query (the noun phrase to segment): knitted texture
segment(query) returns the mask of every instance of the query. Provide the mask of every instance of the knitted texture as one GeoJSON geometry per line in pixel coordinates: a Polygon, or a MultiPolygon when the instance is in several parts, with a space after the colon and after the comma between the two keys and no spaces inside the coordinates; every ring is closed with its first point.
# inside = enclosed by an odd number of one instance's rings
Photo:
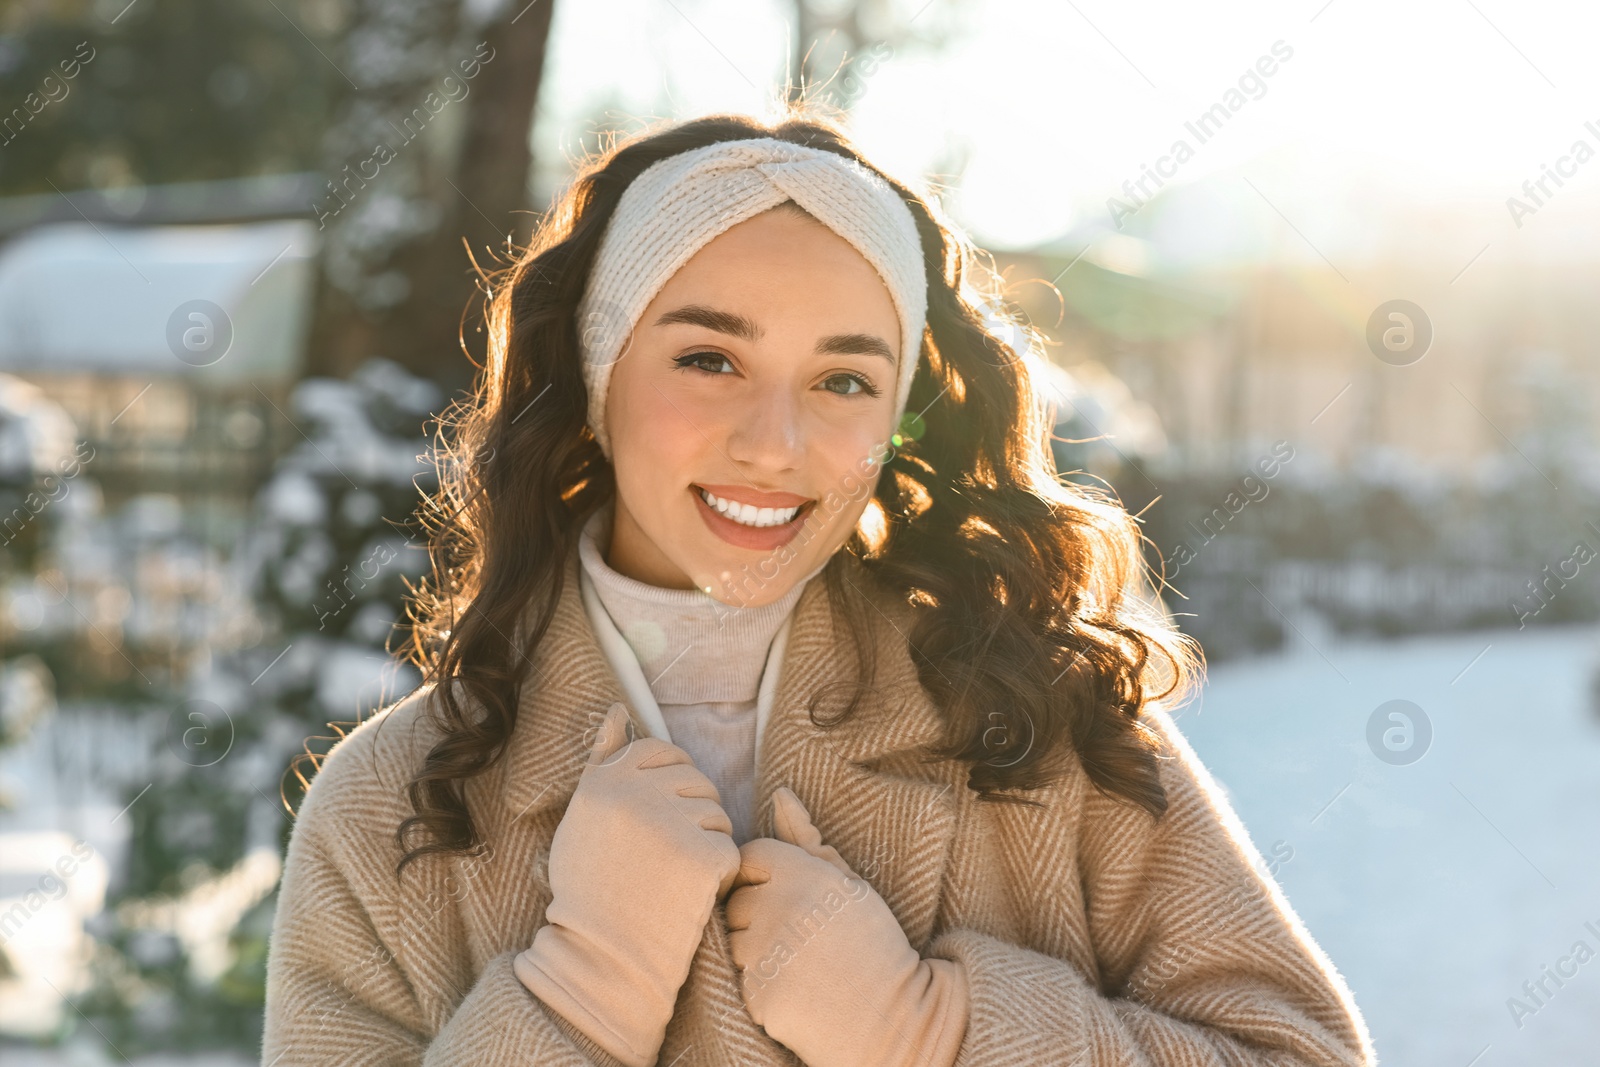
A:
{"type": "MultiPolygon", "coordinates": [[[[1171,806],[1162,820],[1097,790],[1073,758],[1062,781],[1027,794],[1042,806],[981,802],[965,786],[964,767],[919,759],[942,734],[942,717],[919,684],[906,639],[915,606],[875,593],[856,561],[840,553],[832,563],[873,599],[879,684],[848,721],[828,729],[811,723],[805,699],[821,687],[853,677],[854,658],[821,582],[810,583],[796,607],[756,786],[759,835],[773,836],[771,795],[779,785],[793,789],[827,843],[881,895],[919,954],[960,962],[968,979],[971,1014],[955,1067],[1135,1067],[1373,1067],[1369,1033],[1345,982],[1292,910],[1225,798],[1165,711],[1153,708],[1147,720],[1169,749],[1158,769],[1171,806]]],[[[395,827],[410,812],[405,786],[440,733],[430,717],[434,691],[426,686],[363,724],[333,749],[303,802],[290,843],[269,952],[263,1062],[276,1064],[527,1064],[574,1067],[600,1062],[515,978],[510,961],[531,943],[550,900],[548,849],[584,765],[600,715],[623,695],[592,635],[578,592],[575,550],[551,626],[537,648],[503,760],[464,788],[486,848],[476,857],[425,857],[397,881],[395,827]]],[[[755,1024],[744,1007],[721,903],[712,911],[658,1054],[657,1067],[794,1067],[800,1060],[755,1024]]]]}
{"type": "Polygon", "coordinates": [[[602,603],[633,652],[662,711],[669,705],[740,702],[753,708],[769,646],[812,576],[804,576],[779,598],[762,606],[727,606],[699,589],[664,589],[616,572],[604,559],[604,546],[609,545],[615,500],[594,511],[580,533],[578,556],[602,603]]]}
{"type": "Polygon", "coordinates": [[[632,330],[648,304],[672,276],[714,237],[736,224],[791,199],[853,245],[883,278],[900,318],[902,334],[897,377],[895,423],[903,414],[920,354],[927,309],[926,271],[919,234],[910,208],[886,181],[851,158],[768,137],[718,143],[678,154],[649,165],[628,185],[607,225],[577,313],[588,399],[588,423],[607,458],[611,455],[604,411],[611,369],[626,353],[632,330]]]}

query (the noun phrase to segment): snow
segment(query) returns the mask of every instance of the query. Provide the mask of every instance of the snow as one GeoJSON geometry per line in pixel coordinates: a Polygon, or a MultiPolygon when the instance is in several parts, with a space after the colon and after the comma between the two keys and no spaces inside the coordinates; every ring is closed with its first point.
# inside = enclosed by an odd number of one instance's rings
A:
{"type": "Polygon", "coordinates": [[[439,397],[431,383],[412,381],[398,366],[383,360],[370,360],[348,381],[325,378],[307,378],[295,386],[290,403],[303,428],[308,423],[310,436],[281,461],[278,476],[301,472],[369,484],[404,485],[431,469],[420,448],[427,442],[412,436],[398,436],[375,424],[368,408],[374,394],[399,410],[415,414],[419,422],[439,397]]]}
{"type": "Polygon", "coordinates": [[[1600,821],[1600,718],[1589,707],[1589,685],[1600,628],[1583,626],[1341,643],[1327,631],[1293,642],[1283,655],[1228,662],[1213,669],[1201,700],[1178,714],[1178,726],[1225,789],[1263,854],[1293,850],[1277,874],[1292,906],[1349,983],[1371,1030],[1381,1062],[1490,1066],[1600,1063],[1600,960],[1563,965],[1576,974],[1525,993],[1581,941],[1600,954],[1600,861],[1593,829],[1600,821]],[[1432,742],[1419,760],[1398,766],[1384,762],[1367,746],[1368,720],[1380,705],[1395,698],[1415,702],[1432,723],[1432,742]],[[1529,1008],[1514,1015],[1507,1000],[1516,997],[1529,1008]]]}
{"type": "Polygon", "coordinates": [[[307,323],[318,238],[312,221],[299,219],[244,224],[100,228],[83,221],[37,226],[0,248],[0,369],[94,371],[132,375],[182,376],[213,384],[293,380],[298,369],[301,335],[307,323]],[[183,352],[173,346],[195,322],[232,339],[213,356],[183,352]],[[204,302],[223,313],[221,321],[192,320],[190,306],[204,302]]]}
{"type": "Polygon", "coordinates": [[[76,428],[67,412],[36,386],[12,375],[0,373],[0,478],[27,485],[36,476],[48,472],[64,473],[73,467],[72,459],[76,440],[76,428]]]}
{"type": "Polygon", "coordinates": [[[379,651],[339,642],[327,642],[319,665],[316,686],[316,698],[328,716],[345,719],[383,707],[411,691],[420,681],[415,668],[379,651]]]}
{"type": "Polygon", "coordinates": [[[102,908],[109,877],[107,862],[88,844],[60,831],[0,832],[0,942],[16,975],[0,1005],[0,1032],[45,1037],[58,1026],[65,1008],[58,990],[76,991],[94,947],[84,928],[84,921],[102,908]]]}

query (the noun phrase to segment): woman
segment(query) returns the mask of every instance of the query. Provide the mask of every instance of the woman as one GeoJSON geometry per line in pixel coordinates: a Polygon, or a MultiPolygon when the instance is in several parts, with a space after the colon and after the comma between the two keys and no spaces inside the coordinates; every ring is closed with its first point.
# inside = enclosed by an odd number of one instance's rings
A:
{"type": "Polygon", "coordinates": [[[782,1065],[1227,1064],[1370,1065],[1370,1038],[1344,982],[1290,909],[1236,817],[1163,708],[1190,690],[1199,661],[1145,591],[1137,526],[1116,504],[1055,480],[1025,355],[1001,338],[1025,335],[1000,314],[995,278],[930,202],[865,162],[831,122],[797,111],[777,124],[721,115],[640,133],[588,164],[490,295],[490,355],[476,394],[458,415],[433,514],[435,574],[418,603],[412,645],[428,684],[352,732],[329,754],[306,797],[291,841],[270,956],[264,1062],[782,1065]]]}

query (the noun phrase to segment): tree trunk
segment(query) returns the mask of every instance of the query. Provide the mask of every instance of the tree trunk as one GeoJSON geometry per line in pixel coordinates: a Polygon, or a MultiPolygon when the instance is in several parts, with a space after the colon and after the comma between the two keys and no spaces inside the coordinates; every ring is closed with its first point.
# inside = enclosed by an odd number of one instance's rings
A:
{"type": "Polygon", "coordinates": [[[462,344],[481,362],[480,304],[473,261],[490,271],[508,236],[525,243],[531,229],[527,185],[531,157],[529,139],[555,0],[501,2],[480,24],[466,21],[461,0],[363,0],[347,39],[345,72],[356,85],[328,137],[328,169],[336,183],[319,207],[326,242],[310,352],[311,372],[343,376],[370,355],[388,358],[452,391],[469,385],[474,371],[462,344]]]}
{"type": "Polygon", "coordinates": [[[465,130],[453,174],[442,190],[445,224],[411,249],[409,275],[416,282],[411,299],[384,322],[377,335],[378,349],[399,354],[398,361],[452,391],[470,385],[475,363],[482,365],[485,339],[477,267],[487,272],[516,258],[506,241],[525,246],[533,230],[527,182],[531,163],[530,137],[555,0],[514,0],[478,31],[474,41],[487,41],[492,58],[472,84],[465,130]]]}

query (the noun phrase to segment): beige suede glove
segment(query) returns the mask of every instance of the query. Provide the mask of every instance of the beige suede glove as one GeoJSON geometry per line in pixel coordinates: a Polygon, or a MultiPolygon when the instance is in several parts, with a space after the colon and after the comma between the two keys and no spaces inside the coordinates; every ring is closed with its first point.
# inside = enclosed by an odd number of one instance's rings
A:
{"type": "Polygon", "coordinates": [[[810,1067],[952,1067],[965,1034],[970,1007],[965,969],[956,961],[920,958],[886,903],[821,837],[796,795],[782,786],[773,795],[775,829],[780,839],[758,838],[741,845],[742,866],[726,905],[731,952],[741,971],[741,986],[750,1016],[810,1067]]]}
{"type": "Polygon", "coordinates": [[[716,901],[730,889],[741,859],[716,789],[683,749],[655,737],[627,741],[628,711],[619,703],[608,710],[570,803],[553,835],[548,862],[552,899],[531,946],[513,962],[516,976],[533,994],[627,1067],[654,1065],[677,999],[716,901]]]}

